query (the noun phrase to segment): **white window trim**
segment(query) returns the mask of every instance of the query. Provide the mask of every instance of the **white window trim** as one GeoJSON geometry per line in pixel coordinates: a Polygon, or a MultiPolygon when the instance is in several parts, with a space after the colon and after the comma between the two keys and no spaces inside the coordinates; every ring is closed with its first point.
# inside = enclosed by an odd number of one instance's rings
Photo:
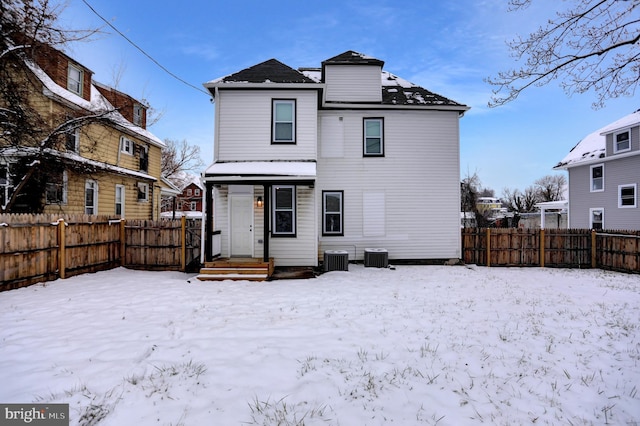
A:
{"type": "Polygon", "coordinates": [[[600,164],[595,164],[591,166],[590,165],[589,174],[589,184],[590,192],[603,192],[605,187],[605,168],[604,163],[598,163],[600,164]],[[594,189],[594,184],[593,186],[594,181],[593,174],[593,169],[598,167],[602,167],[602,188],[600,189],[594,189]]]}
{"type": "Polygon", "coordinates": [[[272,143],[277,144],[296,144],[296,99],[272,99],[272,143]],[[291,121],[276,121],[276,104],[292,104],[292,114],[291,121]],[[276,123],[292,123],[292,128],[291,139],[276,139],[276,123]]]}
{"type": "Polygon", "coordinates": [[[80,138],[80,130],[81,129],[77,128],[72,131],[67,133],[66,137],[68,138],[73,137],[74,141],[74,145],[73,152],[77,153],[79,152],[80,138]]]}
{"type": "MultiPolygon", "coordinates": [[[[371,156],[376,157],[384,156],[385,151],[384,142],[384,119],[380,117],[371,117],[369,118],[364,118],[363,123],[363,155],[368,157],[371,156]],[[379,137],[380,141],[380,152],[367,152],[367,122],[380,122],[380,133],[379,137]]],[[[375,136],[376,138],[379,136],[375,136]]]]}
{"type": "Polygon", "coordinates": [[[272,187],[272,235],[275,236],[281,236],[287,237],[296,236],[297,229],[296,222],[296,205],[297,201],[296,186],[292,185],[277,185],[272,187]],[[286,188],[290,188],[292,195],[292,229],[290,232],[276,231],[276,212],[279,210],[285,211],[285,209],[277,209],[276,206],[276,193],[277,189],[283,189],[286,188]]]}
{"type": "Polygon", "coordinates": [[[344,236],[344,191],[323,191],[322,196],[322,224],[323,236],[344,236]],[[327,213],[332,214],[339,214],[340,218],[340,229],[338,232],[334,231],[328,231],[326,228],[326,217],[327,213]],[[339,212],[326,212],[327,204],[326,199],[327,195],[335,195],[338,194],[340,199],[340,208],[339,212]]]}
{"type": "Polygon", "coordinates": [[[117,211],[116,206],[121,203],[121,212],[120,217],[123,218],[125,217],[125,207],[126,193],[126,189],[125,185],[117,184],[115,186],[114,215],[115,213],[117,216],[117,211]],[[118,190],[121,189],[121,201],[122,202],[118,203],[118,190]]]}
{"type": "Polygon", "coordinates": [[[633,183],[635,184],[626,184],[618,185],[618,208],[637,208],[637,184],[633,183]],[[622,189],[627,188],[629,188],[632,187],[634,192],[633,205],[623,205],[622,202],[622,189]]]}
{"type": "Polygon", "coordinates": [[[6,167],[6,176],[2,177],[7,181],[3,184],[0,184],[0,187],[4,188],[3,192],[2,192],[4,196],[3,199],[0,199],[0,204],[1,202],[3,209],[7,205],[10,197],[12,185],[10,175],[10,165],[7,163],[2,163],[1,165],[6,167]]]}
{"type": "Polygon", "coordinates": [[[98,213],[98,192],[99,190],[97,181],[93,180],[86,180],[85,183],[84,201],[85,207],[85,214],[97,215],[98,213]],[[94,188],[93,195],[93,213],[87,213],[87,208],[90,206],[87,206],[86,201],[86,192],[90,184],[93,184],[93,190],[94,188]]]}
{"type": "Polygon", "coordinates": [[[124,136],[120,136],[120,152],[124,153],[128,155],[133,155],[134,153],[134,141],[124,136]]]}
{"type": "Polygon", "coordinates": [[[76,66],[70,63],[68,66],[67,75],[67,89],[73,93],[78,94],[76,95],[83,96],[83,86],[84,74],[82,68],[76,66]],[[78,72],[79,81],[71,80],[71,70],[78,72]],[[77,88],[72,84],[73,83],[77,83],[77,88]]]}
{"type": "Polygon", "coordinates": [[[593,224],[593,213],[597,211],[601,211],[602,213],[602,229],[604,229],[605,225],[605,210],[602,206],[597,208],[590,208],[589,211],[589,229],[594,229],[593,224]]]}
{"type": "Polygon", "coordinates": [[[149,200],[149,192],[150,188],[148,183],[140,182],[137,183],[138,192],[138,196],[137,201],[140,202],[148,202],[149,200]],[[139,196],[140,192],[142,192],[146,195],[145,196],[144,198],[139,198],[139,196]],[[145,189],[144,190],[140,191],[141,187],[145,189]]]}
{"type": "Polygon", "coordinates": [[[628,130],[621,131],[613,134],[613,151],[615,154],[620,153],[627,152],[631,150],[631,134],[630,129],[626,129],[628,130]],[[621,134],[625,134],[625,132],[628,136],[628,147],[624,149],[618,149],[617,138],[617,136],[621,134]]]}

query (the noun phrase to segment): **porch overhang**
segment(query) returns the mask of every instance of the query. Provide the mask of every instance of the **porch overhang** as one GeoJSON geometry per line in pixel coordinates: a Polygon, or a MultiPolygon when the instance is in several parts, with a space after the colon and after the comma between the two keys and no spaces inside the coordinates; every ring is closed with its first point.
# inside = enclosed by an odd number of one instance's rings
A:
{"type": "Polygon", "coordinates": [[[289,183],[301,185],[314,185],[316,177],[316,163],[313,161],[248,161],[244,162],[215,162],[204,171],[203,180],[214,184],[244,184],[248,185],[257,184],[264,185],[289,183]]]}

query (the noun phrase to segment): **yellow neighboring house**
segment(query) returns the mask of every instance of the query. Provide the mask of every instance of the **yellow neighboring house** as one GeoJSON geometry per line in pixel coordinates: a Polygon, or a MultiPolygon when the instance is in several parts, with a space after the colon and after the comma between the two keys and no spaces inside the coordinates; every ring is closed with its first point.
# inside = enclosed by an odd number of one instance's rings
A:
{"type": "MultiPolygon", "coordinates": [[[[46,149],[47,161],[59,162],[60,166],[55,178],[48,180],[43,194],[24,194],[9,212],[24,211],[27,200],[39,197],[42,213],[53,213],[106,215],[132,219],[159,219],[162,192],[169,189],[161,178],[161,152],[165,144],[146,129],[147,105],[122,92],[94,81],[92,71],[63,53],[47,46],[32,60],[25,60],[31,75],[27,77],[29,103],[41,120],[53,129],[66,119],[99,116],[100,120],[86,124],[65,133],[46,149]]],[[[0,142],[0,205],[6,206],[18,179],[12,172],[12,164],[17,167],[19,157],[39,149],[35,147],[2,146],[0,142]]]]}

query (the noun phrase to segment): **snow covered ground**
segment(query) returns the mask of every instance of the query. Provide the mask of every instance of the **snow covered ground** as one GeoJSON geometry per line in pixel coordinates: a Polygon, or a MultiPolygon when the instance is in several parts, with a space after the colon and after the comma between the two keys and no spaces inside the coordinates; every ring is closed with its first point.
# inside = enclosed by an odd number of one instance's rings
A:
{"type": "Polygon", "coordinates": [[[634,425],[640,422],[640,277],[598,270],[493,268],[454,266],[398,266],[396,270],[350,266],[350,272],[332,272],[310,280],[284,280],[262,283],[236,282],[200,282],[182,273],[133,271],[120,268],[0,293],[0,402],[47,402],[70,403],[71,425],[324,425],[611,424],[634,425]]]}

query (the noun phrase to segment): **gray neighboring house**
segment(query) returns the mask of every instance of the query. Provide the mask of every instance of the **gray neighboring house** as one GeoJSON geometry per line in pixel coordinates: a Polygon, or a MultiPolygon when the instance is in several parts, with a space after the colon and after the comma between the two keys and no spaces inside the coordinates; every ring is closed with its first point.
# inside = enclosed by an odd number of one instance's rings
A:
{"type": "Polygon", "coordinates": [[[569,191],[569,228],[575,228],[633,230],[640,230],[640,209],[638,205],[638,187],[640,183],[640,109],[590,134],[580,141],[554,169],[568,171],[569,191]]]}

